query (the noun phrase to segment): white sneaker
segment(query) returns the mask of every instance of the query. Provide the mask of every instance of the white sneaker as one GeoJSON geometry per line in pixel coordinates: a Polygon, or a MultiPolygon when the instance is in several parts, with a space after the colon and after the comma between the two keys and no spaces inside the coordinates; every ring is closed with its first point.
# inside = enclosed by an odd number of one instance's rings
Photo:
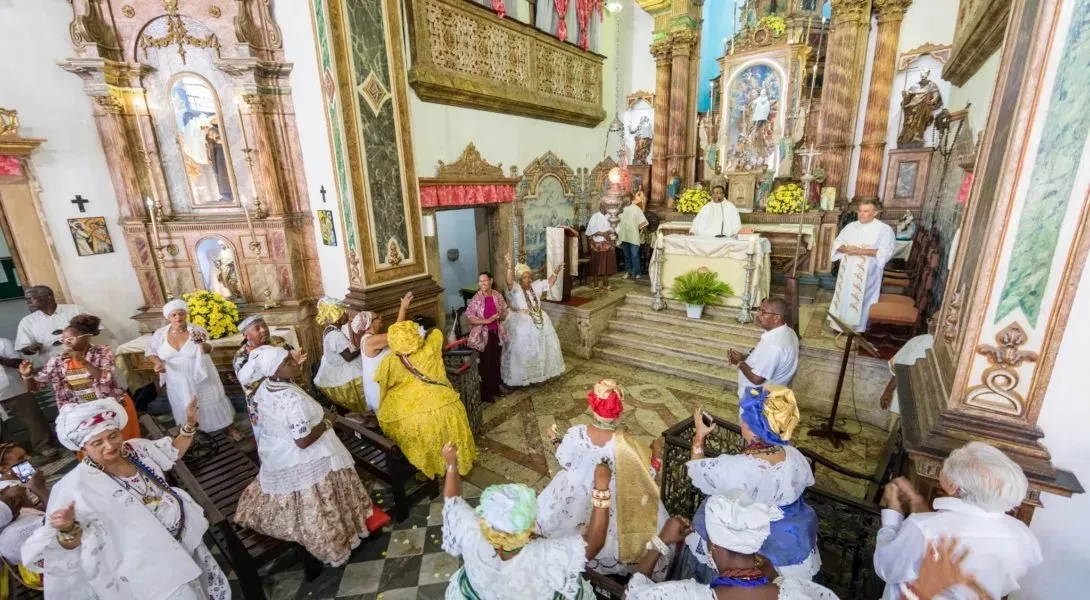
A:
{"type": "Polygon", "coordinates": [[[630,275],[629,273],[625,272],[622,277],[622,279],[629,279],[630,275]]]}

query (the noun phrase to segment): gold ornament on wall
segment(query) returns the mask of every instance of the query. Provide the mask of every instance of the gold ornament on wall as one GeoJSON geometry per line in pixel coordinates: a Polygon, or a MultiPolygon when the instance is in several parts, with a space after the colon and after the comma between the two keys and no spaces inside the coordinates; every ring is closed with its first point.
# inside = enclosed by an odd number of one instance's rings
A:
{"type": "Polygon", "coordinates": [[[139,47],[144,50],[146,58],[148,48],[164,48],[177,44],[177,51],[184,65],[186,62],[186,45],[204,49],[209,48],[219,49],[220,45],[215,34],[211,33],[201,39],[190,34],[184,20],[177,12],[178,0],[163,0],[163,6],[167,13],[167,35],[157,38],[147,34],[140,36],[139,47]]]}
{"type": "Polygon", "coordinates": [[[208,7],[208,14],[213,18],[218,18],[222,15],[222,11],[217,5],[213,5],[208,7]]]}
{"type": "Polygon", "coordinates": [[[136,12],[134,7],[130,5],[124,5],[121,9],[121,14],[127,18],[133,18],[136,12]]]}
{"type": "Polygon", "coordinates": [[[17,111],[9,109],[0,108],[0,136],[9,135],[18,135],[20,124],[17,114],[17,111]]]}
{"type": "Polygon", "coordinates": [[[1036,362],[1040,356],[1035,352],[1020,349],[1028,341],[1028,335],[1018,323],[1013,322],[995,335],[996,345],[981,344],[976,349],[977,353],[986,356],[991,366],[984,370],[980,384],[968,390],[966,405],[991,411],[1018,416],[1024,411],[1024,399],[1017,389],[1020,379],[1017,369],[1027,362],[1036,362]]]}

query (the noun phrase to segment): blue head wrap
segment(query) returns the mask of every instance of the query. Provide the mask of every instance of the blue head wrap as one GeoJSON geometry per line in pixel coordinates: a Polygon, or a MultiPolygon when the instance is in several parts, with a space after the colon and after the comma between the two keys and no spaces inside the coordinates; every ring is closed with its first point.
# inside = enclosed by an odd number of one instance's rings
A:
{"type": "Polygon", "coordinates": [[[778,445],[787,445],[786,441],[772,429],[765,414],[765,404],[769,396],[769,391],[762,386],[748,388],[741,402],[741,419],[755,435],[767,443],[778,445]]]}

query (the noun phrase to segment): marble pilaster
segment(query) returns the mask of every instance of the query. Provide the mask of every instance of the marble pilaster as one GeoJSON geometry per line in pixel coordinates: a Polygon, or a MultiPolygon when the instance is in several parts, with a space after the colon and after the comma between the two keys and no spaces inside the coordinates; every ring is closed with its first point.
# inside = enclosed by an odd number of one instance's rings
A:
{"type": "Polygon", "coordinates": [[[901,25],[905,12],[912,0],[874,0],[877,16],[876,48],[873,59],[858,167],[855,194],[856,199],[877,199],[888,128],[890,101],[901,25]]]}
{"type": "Polygon", "coordinates": [[[654,99],[654,126],[651,159],[652,164],[658,163],[659,168],[652,167],[652,189],[649,205],[651,209],[666,206],[666,190],[668,178],[667,161],[667,142],[669,129],[670,85],[671,70],[670,45],[663,40],[652,45],[651,51],[656,63],[656,91],[654,99]]]}
{"type": "Polygon", "coordinates": [[[669,39],[672,47],[671,54],[670,81],[669,128],[667,147],[667,179],[672,178],[675,171],[681,176],[682,190],[692,184],[693,170],[687,167],[692,150],[686,144],[690,131],[696,123],[688,110],[691,102],[690,81],[692,51],[697,41],[696,33],[689,31],[682,31],[671,35],[669,39]]]}

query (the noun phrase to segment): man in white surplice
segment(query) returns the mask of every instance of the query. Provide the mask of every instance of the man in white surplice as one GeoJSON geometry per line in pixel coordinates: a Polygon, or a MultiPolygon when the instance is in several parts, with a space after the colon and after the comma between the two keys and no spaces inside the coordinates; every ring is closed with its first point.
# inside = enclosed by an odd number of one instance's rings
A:
{"type": "Polygon", "coordinates": [[[690,228],[690,234],[705,237],[734,237],[741,228],[741,222],[739,214],[734,204],[724,201],[725,191],[721,185],[715,185],[712,190],[712,201],[708,203],[699,211],[690,228]]]}
{"type": "MultiPolygon", "coordinates": [[[[877,219],[878,211],[877,201],[863,200],[857,209],[858,221],[849,224],[842,230],[833,243],[832,261],[841,261],[836,285],[829,313],[859,332],[865,331],[870,307],[877,301],[881,290],[884,266],[893,254],[895,247],[895,235],[892,227],[877,219]]],[[[830,319],[830,324],[834,330],[839,331],[839,327],[830,319]]]]}

